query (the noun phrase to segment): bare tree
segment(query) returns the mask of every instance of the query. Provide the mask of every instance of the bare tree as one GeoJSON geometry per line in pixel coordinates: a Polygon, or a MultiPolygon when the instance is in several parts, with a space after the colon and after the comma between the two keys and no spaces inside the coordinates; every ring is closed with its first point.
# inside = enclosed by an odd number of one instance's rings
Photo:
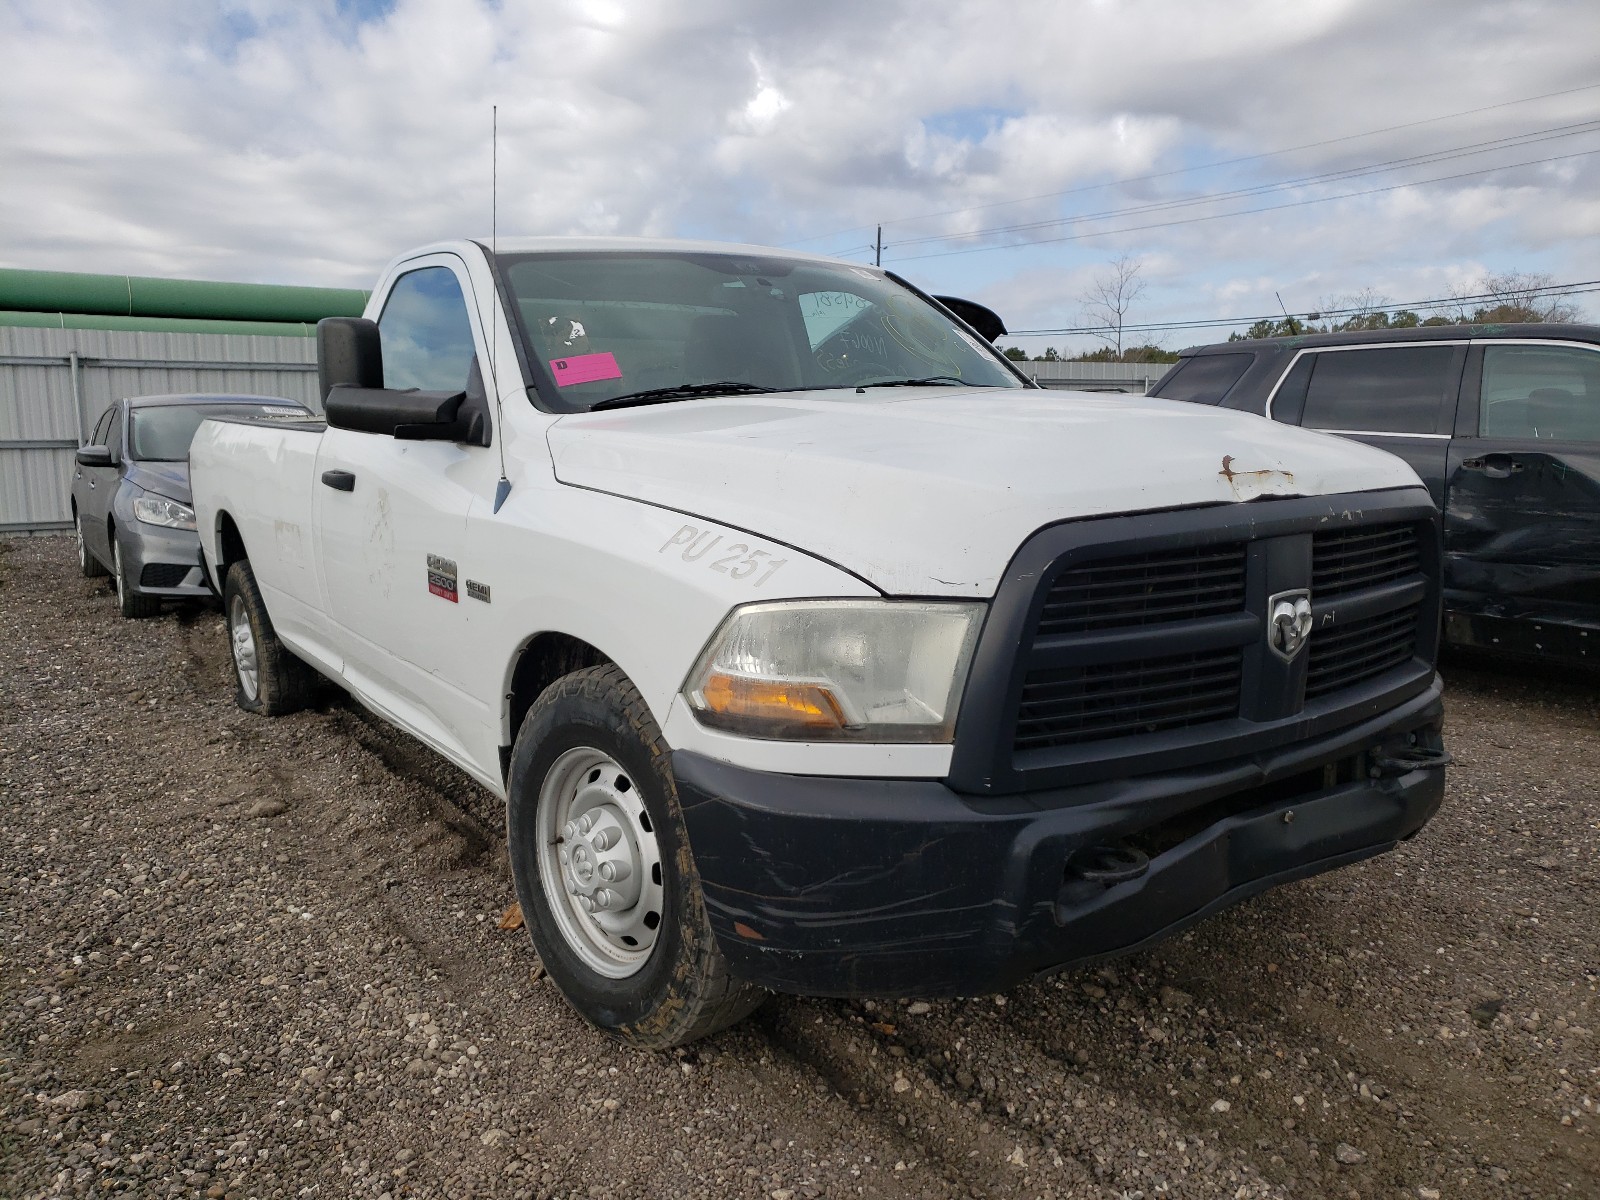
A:
{"type": "Polygon", "coordinates": [[[1326,296],[1320,302],[1320,310],[1327,320],[1329,331],[1375,330],[1389,327],[1388,298],[1368,285],[1354,293],[1326,296]]]}
{"type": "Polygon", "coordinates": [[[1453,289],[1450,300],[1437,308],[1452,323],[1526,323],[1531,322],[1570,323],[1582,318],[1581,308],[1558,292],[1551,277],[1544,273],[1511,271],[1485,274],[1467,286],[1453,289]]]}
{"type": "Polygon", "coordinates": [[[1140,260],[1124,254],[1113,260],[1079,298],[1085,312],[1084,325],[1103,326],[1105,331],[1093,334],[1112,345],[1119,362],[1123,352],[1123,327],[1128,312],[1147,287],[1140,277],[1142,265],[1140,260]]]}

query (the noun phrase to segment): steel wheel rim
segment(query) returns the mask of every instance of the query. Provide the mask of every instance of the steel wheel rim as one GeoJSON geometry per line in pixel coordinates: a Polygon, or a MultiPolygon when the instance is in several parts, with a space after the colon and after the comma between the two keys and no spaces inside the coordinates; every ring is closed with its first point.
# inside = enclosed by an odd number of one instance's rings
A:
{"type": "Polygon", "coordinates": [[[111,540],[112,570],[117,598],[120,606],[125,605],[125,588],[120,560],[120,553],[114,534],[111,540]]]}
{"type": "Polygon", "coordinates": [[[77,550],[80,568],[88,568],[88,555],[82,532],[81,516],[74,514],[73,520],[77,546],[77,550]]]}
{"type": "Polygon", "coordinates": [[[610,979],[628,978],[643,968],[656,942],[665,909],[659,846],[644,802],[628,773],[607,754],[589,747],[578,747],[560,754],[544,778],[537,803],[538,867],[545,898],[564,941],[587,968],[610,979]]]}
{"type": "Polygon", "coordinates": [[[254,700],[258,697],[259,675],[257,652],[253,632],[243,598],[237,595],[232,598],[229,609],[229,629],[232,652],[240,687],[247,699],[254,700]]]}

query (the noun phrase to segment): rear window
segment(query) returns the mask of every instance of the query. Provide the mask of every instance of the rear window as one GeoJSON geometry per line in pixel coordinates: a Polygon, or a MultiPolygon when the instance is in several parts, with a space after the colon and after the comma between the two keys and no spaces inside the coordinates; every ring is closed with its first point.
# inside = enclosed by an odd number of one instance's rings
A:
{"type": "Polygon", "coordinates": [[[1223,353],[1193,356],[1174,370],[1153,393],[1162,398],[1213,405],[1219,403],[1238,381],[1255,357],[1248,353],[1223,353]]]}
{"type": "Polygon", "coordinates": [[[130,447],[133,459],[145,461],[186,461],[190,444],[201,423],[210,417],[262,420],[302,420],[311,416],[308,410],[286,400],[280,403],[235,403],[183,405],[161,405],[136,408],[132,411],[130,447]]]}
{"type": "Polygon", "coordinates": [[[1446,345],[1390,347],[1318,353],[1305,398],[1303,426],[1326,430],[1409,434],[1434,433],[1457,347],[1446,345]]]}

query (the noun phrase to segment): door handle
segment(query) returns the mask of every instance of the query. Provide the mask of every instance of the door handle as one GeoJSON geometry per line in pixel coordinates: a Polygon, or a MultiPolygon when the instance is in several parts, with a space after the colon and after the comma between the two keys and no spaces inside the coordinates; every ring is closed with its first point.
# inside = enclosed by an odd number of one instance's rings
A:
{"type": "Polygon", "coordinates": [[[322,483],[336,490],[347,492],[354,492],[356,477],[352,472],[341,470],[329,470],[322,473],[321,478],[322,483]]]}
{"type": "Polygon", "coordinates": [[[1481,457],[1464,460],[1462,464],[1464,469],[1479,471],[1491,478],[1506,478],[1514,472],[1524,470],[1524,464],[1510,455],[1502,453],[1492,453],[1481,457]]]}

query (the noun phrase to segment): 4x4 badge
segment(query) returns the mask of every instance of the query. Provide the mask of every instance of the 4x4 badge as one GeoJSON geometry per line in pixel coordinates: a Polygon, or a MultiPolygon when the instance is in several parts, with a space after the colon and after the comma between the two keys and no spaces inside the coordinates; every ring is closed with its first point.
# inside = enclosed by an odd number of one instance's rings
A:
{"type": "Polygon", "coordinates": [[[1309,592],[1306,588],[1274,594],[1268,601],[1268,639],[1271,649],[1285,660],[1293,660],[1308,639],[1312,626],[1312,610],[1309,592]]]}

